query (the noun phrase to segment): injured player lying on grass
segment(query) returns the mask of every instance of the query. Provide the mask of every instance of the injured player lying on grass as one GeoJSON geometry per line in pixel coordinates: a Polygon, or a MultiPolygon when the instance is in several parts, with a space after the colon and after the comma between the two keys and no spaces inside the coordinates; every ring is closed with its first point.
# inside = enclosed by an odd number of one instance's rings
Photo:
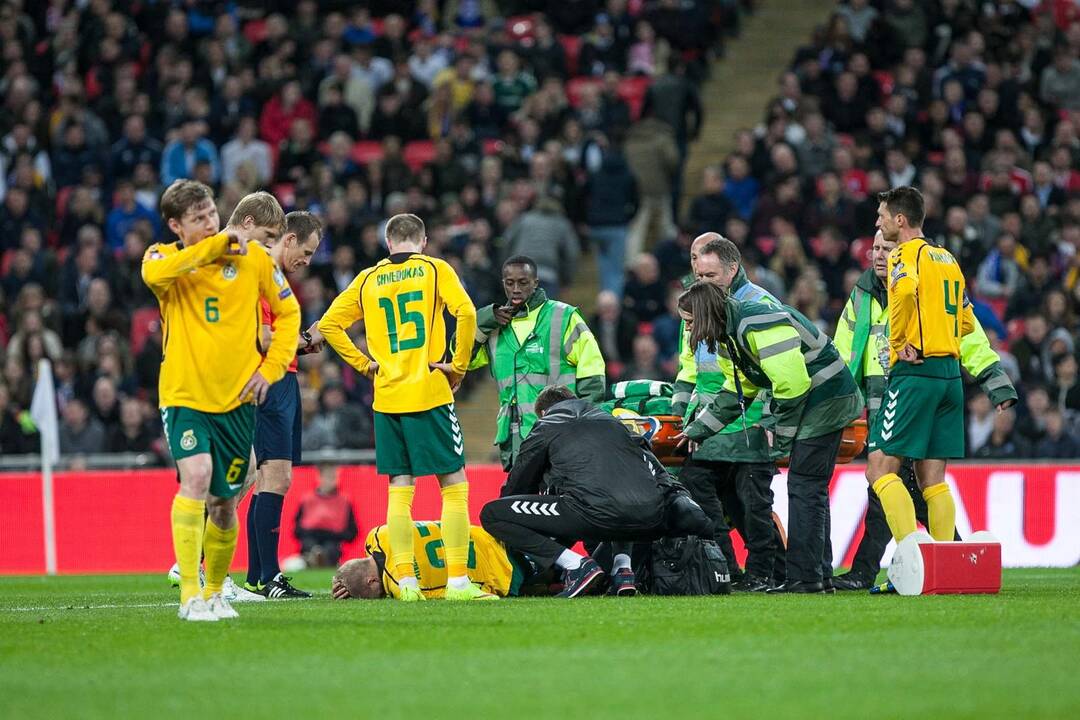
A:
{"type": "MultiPolygon", "coordinates": [[[[397,578],[392,567],[388,567],[387,558],[391,556],[390,535],[385,524],[371,529],[365,541],[367,557],[350,560],[341,565],[332,581],[331,594],[335,599],[380,599],[386,597],[397,598],[400,591],[397,578]]],[[[486,601],[519,594],[526,579],[534,575],[527,561],[522,557],[512,558],[503,545],[480,527],[471,526],[468,551],[467,572],[470,581],[482,589],[486,601]]],[[[416,521],[414,525],[413,540],[416,574],[423,600],[444,598],[448,576],[440,523],[416,521]]]]}

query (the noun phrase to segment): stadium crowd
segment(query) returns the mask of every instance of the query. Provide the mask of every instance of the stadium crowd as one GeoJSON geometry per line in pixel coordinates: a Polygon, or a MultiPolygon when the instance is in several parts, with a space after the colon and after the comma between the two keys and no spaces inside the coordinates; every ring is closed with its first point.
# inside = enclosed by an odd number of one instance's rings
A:
{"type": "MultiPolygon", "coordinates": [[[[168,235],[156,211],[161,190],[175,178],[193,177],[215,187],[223,218],[248,191],[268,186],[287,209],[311,209],[325,220],[326,236],[312,266],[291,276],[308,328],[360,269],[385,257],[381,224],[396,212],[416,212],[431,228],[428,251],[453,263],[477,306],[501,301],[500,260],[521,253],[536,259],[541,286],[554,298],[573,281],[581,251],[597,254],[601,291],[593,308],[582,308],[607,360],[609,379],[673,379],[679,343],[678,288],[689,267],[689,242],[703,230],[719,230],[740,246],[749,276],[829,331],[865,262],[880,191],[899,184],[916,184],[928,199],[927,233],[962,260],[982,322],[1023,395],[1017,412],[997,416],[979,392],[969,401],[969,451],[985,457],[1076,457],[1080,403],[1076,350],[1080,301],[1080,15],[1074,2],[849,1],[796,53],[758,127],[738,132],[731,155],[704,171],[696,197],[683,198],[683,171],[689,146],[704,124],[698,87],[749,3],[732,0],[467,0],[399,2],[84,2],[0,2],[3,104],[0,108],[0,339],[4,346],[0,407],[0,453],[32,452],[38,440],[27,414],[38,358],[53,359],[62,414],[61,445],[66,454],[108,451],[164,453],[155,407],[162,338],[153,299],[139,275],[144,250],[168,235]]],[[[325,352],[301,359],[305,449],[371,446],[371,384],[325,352]]]]}
{"type": "MultiPolygon", "coordinates": [[[[199,179],[216,189],[222,218],[250,190],[269,186],[287,208],[311,209],[325,219],[326,237],[311,270],[291,277],[309,325],[356,273],[384,256],[382,219],[401,211],[416,212],[433,227],[429,252],[453,261],[477,304],[489,303],[499,291],[498,257],[510,252],[530,252],[540,261],[546,289],[570,282],[585,220],[609,221],[588,208],[590,175],[600,176],[607,150],[634,132],[648,136],[641,114],[646,86],[656,80],[660,107],[696,100],[692,82],[722,45],[721,27],[734,27],[738,10],[732,2],[470,2],[126,3],[96,0],[42,5],[6,1],[0,5],[3,58],[0,175],[4,368],[0,449],[7,453],[29,451],[38,443],[27,413],[38,358],[53,359],[62,413],[63,452],[161,451],[154,407],[162,339],[153,300],[140,278],[140,262],[147,245],[169,237],[156,212],[161,190],[179,176],[199,179]]],[[[309,448],[370,446],[370,384],[325,355],[304,362],[305,443],[309,448]]],[[[662,188],[643,200],[670,225],[675,166],[671,166],[662,188]]],[[[693,126],[666,130],[682,164],[693,126]]]]}

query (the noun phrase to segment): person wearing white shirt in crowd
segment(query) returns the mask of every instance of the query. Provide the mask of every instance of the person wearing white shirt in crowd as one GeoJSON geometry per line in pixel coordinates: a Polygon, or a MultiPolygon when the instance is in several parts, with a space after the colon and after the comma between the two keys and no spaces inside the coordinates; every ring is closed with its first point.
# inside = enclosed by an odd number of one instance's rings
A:
{"type": "Polygon", "coordinates": [[[261,186],[269,182],[272,176],[271,150],[268,144],[257,137],[257,125],[254,117],[246,116],[240,120],[235,137],[223,145],[221,154],[223,182],[227,184],[236,180],[239,167],[245,163],[250,163],[255,169],[257,183],[261,186]]]}

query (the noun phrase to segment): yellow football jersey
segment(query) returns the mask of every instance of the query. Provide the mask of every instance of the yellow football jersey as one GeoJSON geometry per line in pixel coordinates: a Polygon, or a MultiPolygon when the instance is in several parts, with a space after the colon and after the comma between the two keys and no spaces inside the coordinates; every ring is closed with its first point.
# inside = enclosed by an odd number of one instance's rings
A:
{"type": "Polygon", "coordinates": [[[163,357],[159,383],[159,403],[161,407],[186,407],[205,412],[225,413],[241,405],[240,393],[257,368],[271,384],[282,378],[296,351],[296,340],[300,327],[300,308],[281,271],[260,242],[249,242],[247,255],[225,255],[229,240],[224,231],[186,248],[179,243],[156,244],[147,249],[142,264],[142,278],[158,299],[163,321],[163,357]],[[260,319],[258,309],[260,296],[267,300],[276,319],[274,336],[264,360],[256,345],[260,319]]]}
{"type": "MultiPolygon", "coordinates": [[[[481,527],[471,525],[467,570],[470,580],[481,585],[484,591],[503,597],[517,593],[522,578],[512,564],[504,547],[481,527]]],[[[442,598],[446,592],[447,574],[440,523],[434,522],[418,522],[414,523],[413,541],[415,574],[424,596],[430,599],[442,598]]],[[[372,529],[365,538],[366,553],[375,559],[382,574],[382,582],[387,595],[395,598],[399,596],[398,584],[391,568],[387,567],[386,559],[391,553],[389,534],[384,524],[372,529]]]]}
{"type": "MultiPolygon", "coordinates": [[[[441,361],[446,351],[445,309],[457,318],[457,334],[462,337],[474,337],[476,327],[476,310],[454,270],[445,261],[415,253],[398,253],[361,272],[335,300],[319,322],[319,329],[325,339],[347,363],[361,372],[366,372],[370,360],[355,347],[345,331],[358,321],[364,319],[368,351],[379,367],[374,382],[374,410],[386,413],[418,412],[451,403],[453,398],[446,375],[430,368],[430,363],[441,361]]],[[[452,364],[456,371],[464,373],[469,366],[471,344],[465,343],[455,349],[452,364]]]]}
{"type": "Polygon", "coordinates": [[[891,252],[888,262],[888,296],[890,364],[896,364],[900,350],[909,343],[924,357],[960,357],[960,337],[970,333],[975,326],[971,304],[967,297],[965,278],[955,258],[946,250],[929,244],[921,237],[900,245],[891,252]]]}

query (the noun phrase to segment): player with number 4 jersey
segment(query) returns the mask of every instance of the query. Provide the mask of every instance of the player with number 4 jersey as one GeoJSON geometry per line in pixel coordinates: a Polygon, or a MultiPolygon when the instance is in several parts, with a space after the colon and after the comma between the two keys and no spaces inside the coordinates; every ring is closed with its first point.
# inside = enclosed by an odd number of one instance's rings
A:
{"type": "Polygon", "coordinates": [[[476,328],[476,310],[454,270],[445,261],[422,255],[427,239],[423,221],[413,214],[400,214],[388,219],[385,232],[390,257],[361,272],[335,300],[319,322],[318,330],[344,361],[374,381],[376,463],[379,473],[390,476],[387,529],[393,551],[389,562],[399,582],[401,601],[424,600],[414,570],[411,508],[416,476],[436,474],[443,493],[442,527],[448,574],[446,600],[495,599],[472,585],[466,571],[469,533],[468,490],[464,469],[463,439],[453,404],[453,394],[468,368],[471,348],[467,342],[457,347],[450,363],[441,362],[447,346],[444,314],[447,310],[456,317],[458,334],[473,338],[476,328]],[[362,319],[371,360],[354,345],[345,331],[362,319]]]}
{"type": "Polygon", "coordinates": [[[886,240],[900,243],[889,257],[887,269],[889,360],[888,378],[881,409],[874,417],[870,435],[867,479],[881,500],[891,531],[898,542],[916,530],[914,505],[897,472],[904,457],[914,460],[917,478],[927,503],[930,534],[937,540],[953,540],[956,509],[944,476],[947,459],[964,457],[964,398],[959,359],[961,338],[974,330],[975,322],[962,271],[950,252],[925,242],[921,228],[925,212],[921,193],[912,187],[899,187],[881,195],[877,222],[886,240]]]}

